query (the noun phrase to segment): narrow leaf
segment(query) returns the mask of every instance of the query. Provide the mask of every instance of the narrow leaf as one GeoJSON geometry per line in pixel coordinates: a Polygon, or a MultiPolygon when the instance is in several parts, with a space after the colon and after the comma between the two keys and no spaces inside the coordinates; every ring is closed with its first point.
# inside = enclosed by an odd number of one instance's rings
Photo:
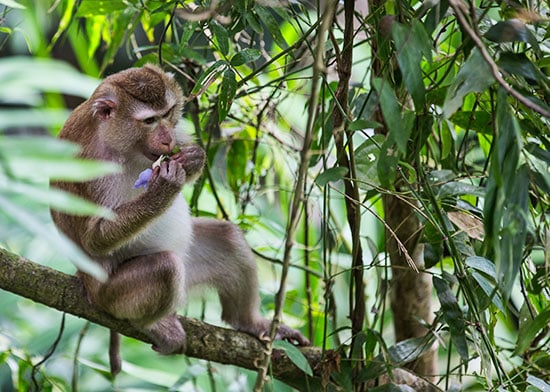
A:
{"type": "Polygon", "coordinates": [[[261,55],[261,51],[257,49],[249,48],[241,51],[237,53],[232,57],[231,62],[230,62],[232,66],[238,66],[242,65],[246,63],[252,62],[258,59],[261,55]]]}
{"type": "Polygon", "coordinates": [[[284,37],[281,32],[281,24],[277,21],[268,8],[261,6],[256,6],[254,9],[256,13],[260,19],[265,25],[272,36],[274,41],[279,47],[284,48],[289,47],[284,37]]]}
{"type": "Polygon", "coordinates": [[[14,0],[0,0],[0,4],[2,4],[9,7],[17,9],[25,9],[26,7],[18,3],[14,0]]]}
{"type": "Polygon", "coordinates": [[[543,380],[532,375],[528,375],[526,381],[528,383],[537,388],[542,392],[550,392],[550,384],[547,382],[543,380]]]}
{"type": "Polygon", "coordinates": [[[76,16],[79,17],[87,17],[99,15],[104,15],[109,14],[116,11],[122,11],[128,7],[123,0],[116,1],[110,0],[83,0],[80,4],[76,16]]]}
{"type": "Polygon", "coordinates": [[[201,92],[205,90],[221,73],[227,67],[227,63],[223,60],[218,60],[202,73],[191,92],[190,95],[197,96],[201,92]]]}
{"type": "Polygon", "coordinates": [[[401,112],[401,108],[389,82],[381,79],[374,79],[372,83],[378,94],[382,112],[392,140],[396,143],[400,151],[406,152],[407,143],[410,135],[410,130],[406,129],[401,112]]]}
{"type": "Polygon", "coordinates": [[[397,54],[397,60],[402,73],[404,82],[414,102],[415,108],[417,112],[421,111],[424,105],[425,97],[425,90],[421,66],[421,62],[423,55],[431,59],[431,48],[429,44],[431,41],[425,31],[421,23],[413,19],[412,25],[408,26],[395,22],[392,26],[392,33],[395,43],[397,54]]]}
{"type": "Polygon", "coordinates": [[[495,265],[489,260],[483,257],[477,256],[471,256],[466,259],[465,262],[466,265],[472,268],[482,272],[496,280],[497,278],[495,265]]]}
{"type": "Polygon", "coordinates": [[[444,117],[448,118],[461,107],[464,97],[468,94],[474,92],[481,92],[488,88],[494,81],[490,68],[477,49],[473,49],[469,57],[463,65],[448,90],[443,109],[444,117]]]}
{"type": "Polygon", "coordinates": [[[547,309],[538,315],[532,320],[527,321],[527,326],[524,328],[522,328],[522,333],[518,334],[518,338],[516,343],[516,347],[514,353],[517,355],[522,355],[529,347],[535,338],[543,329],[547,327],[550,322],[550,309],[547,309]]]}
{"type": "Polygon", "coordinates": [[[218,109],[219,121],[222,122],[226,117],[229,111],[236,93],[237,87],[237,83],[235,77],[235,72],[231,69],[227,69],[224,73],[221,85],[219,99],[219,104],[218,109]]]}
{"type": "Polygon", "coordinates": [[[227,55],[229,51],[229,36],[227,31],[223,25],[212,19],[208,24],[212,32],[216,42],[221,52],[225,55],[227,55]]]}
{"type": "Polygon", "coordinates": [[[53,230],[36,216],[17,204],[12,202],[9,198],[5,197],[0,192],[0,204],[2,207],[0,214],[5,214],[15,221],[19,226],[34,235],[45,240],[69,258],[79,270],[89,273],[103,282],[106,278],[106,272],[89,258],[82,250],[66,237],[57,231],[53,230]]]}
{"type": "Polygon", "coordinates": [[[469,360],[467,340],[465,335],[466,327],[463,313],[455,296],[446,282],[434,275],[433,280],[434,286],[436,289],[444,319],[449,326],[452,340],[456,347],[457,351],[463,360],[465,361],[469,360]]]}
{"type": "Polygon", "coordinates": [[[323,187],[330,182],[336,182],[343,179],[348,172],[348,168],[344,167],[336,166],[338,167],[333,167],[328,169],[323,172],[315,179],[315,183],[319,186],[323,187]]]}
{"type": "Polygon", "coordinates": [[[273,347],[280,350],[284,351],[290,360],[301,370],[309,376],[313,376],[313,372],[311,367],[306,358],[298,348],[290,343],[286,341],[282,340],[278,340],[273,343],[273,347]]]}

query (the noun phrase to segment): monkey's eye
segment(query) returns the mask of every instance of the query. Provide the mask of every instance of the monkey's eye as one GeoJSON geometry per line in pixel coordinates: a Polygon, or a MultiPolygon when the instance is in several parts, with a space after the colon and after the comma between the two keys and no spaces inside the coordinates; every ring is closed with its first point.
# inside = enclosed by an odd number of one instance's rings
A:
{"type": "Polygon", "coordinates": [[[172,107],[168,112],[166,112],[163,116],[164,119],[168,118],[172,115],[173,109],[172,107]]]}
{"type": "Polygon", "coordinates": [[[148,117],[150,118],[146,118],[142,120],[142,122],[149,125],[153,124],[156,120],[156,117],[148,117]]]}

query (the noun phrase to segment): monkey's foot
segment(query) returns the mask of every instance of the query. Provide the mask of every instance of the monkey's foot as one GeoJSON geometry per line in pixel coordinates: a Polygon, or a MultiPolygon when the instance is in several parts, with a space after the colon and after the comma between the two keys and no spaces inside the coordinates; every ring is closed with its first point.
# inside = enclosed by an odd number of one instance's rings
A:
{"type": "Polygon", "coordinates": [[[175,314],[160,320],[150,328],[148,330],[153,342],[152,349],[163,355],[177,354],[181,354],[185,353],[186,347],[186,334],[180,322],[175,314]]]}
{"type": "Polygon", "coordinates": [[[296,344],[300,346],[310,346],[311,344],[309,340],[300,332],[289,327],[283,324],[281,324],[278,329],[276,334],[275,339],[286,340],[292,343],[296,344]]]}
{"type": "MultiPolygon", "coordinates": [[[[275,339],[288,341],[296,345],[301,346],[307,346],[311,345],[310,341],[305,337],[298,331],[283,324],[280,324],[278,328],[275,339]]],[[[257,337],[261,340],[264,341],[269,338],[269,333],[271,325],[271,320],[263,319],[259,322],[258,322],[251,326],[243,327],[239,327],[238,330],[248,333],[257,337]]]]}

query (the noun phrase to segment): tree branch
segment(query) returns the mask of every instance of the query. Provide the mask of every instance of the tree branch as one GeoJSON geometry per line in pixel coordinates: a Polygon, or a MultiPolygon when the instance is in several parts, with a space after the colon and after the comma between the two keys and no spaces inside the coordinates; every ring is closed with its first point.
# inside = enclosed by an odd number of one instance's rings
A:
{"type": "MultiPolygon", "coordinates": [[[[80,317],[146,343],[151,343],[147,335],[124,320],[118,320],[107,314],[96,309],[89,304],[79,279],[33,262],[0,248],[0,288],[66,313],[80,317]]],[[[187,356],[225,364],[229,364],[257,371],[257,366],[264,358],[264,346],[258,339],[242,332],[210,325],[195,319],[179,317],[187,335],[187,356]]],[[[272,373],[274,377],[300,390],[321,390],[321,375],[329,375],[330,371],[324,371],[325,366],[335,368],[335,364],[330,364],[323,360],[320,348],[306,347],[300,349],[314,370],[314,377],[309,377],[296,367],[281,350],[274,350],[272,357],[272,373]]],[[[336,362],[337,354],[329,356],[336,362]]]]}

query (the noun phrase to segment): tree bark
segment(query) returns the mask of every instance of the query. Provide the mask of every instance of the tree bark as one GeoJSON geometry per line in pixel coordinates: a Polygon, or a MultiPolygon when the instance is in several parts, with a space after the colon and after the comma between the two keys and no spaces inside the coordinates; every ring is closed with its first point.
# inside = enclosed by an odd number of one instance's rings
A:
{"type": "MultiPolygon", "coordinates": [[[[147,335],[124,320],[118,320],[107,314],[96,309],[88,303],[82,286],[78,278],[35,263],[4,249],[0,248],[0,288],[55,309],[80,317],[146,343],[151,343],[147,335]]],[[[180,317],[180,321],[187,333],[187,356],[219,363],[233,365],[252,370],[256,370],[264,354],[264,346],[261,341],[250,335],[230,329],[214,326],[195,319],[180,317]]],[[[331,382],[330,378],[333,372],[340,372],[340,356],[338,352],[330,350],[323,353],[321,349],[316,347],[299,347],[313,370],[313,376],[309,376],[295,366],[282,350],[275,349],[272,355],[272,376],[301,391],[338,390],[338,386],[331,382]]],[[[401,369],[393,369],[391,378],[387,376],[381,376],[378,382],[371,381],[372,384],[391,384],[414,386],[415,390],[431,392],[440,390],[411,373],[401,369]]]]}
{"type": "MultiPolygon", "coordinates": [[[[71,276],[33,262],[0,248],[0,288],[66,313],[80,317],[146,343],[151,343],[147,335],[126,321],[117,319],[96,309],[88,303],[82,286],[77,276],[71,276]]],[[[264,357],[264,347],[260,340],[250,335],[230,329],[213,326],[195,319],[179,317],[187,335],[187,356],[225,364],[229,364],[257,371],[256,365],[264,357]]],[[[321,390],[323,374],[327,382],[331,372],[325,368],[335,369],[336,365],[325,359],[330,358],[335,362],[339,359],[337,354],[326,356],[324,360],[321,349],[314,347],[299,348],[308,361],[314,372],[314,377],[308,376],[293,364],[283,351],[275,349],[272,358],[272,373],[274,377],[300,390],[321,390]]]]}
{"type": "MultiPolygon", "coordinates": [[[[419,240],[422,232],[422,228],[419,220],[415,213],[411,200],[407,201],[403,197],[387,194],[383,198],[385,220],[392,233],[386,230],[386,248],[390,258],[392,271],[391,292],[391,304],[396,341],[425,336],[429,332],[420,321],[421,320],[431,324],[433,316],[431,305],[432,299],[432,281],[430,275],[424,272],[423,245],[419,240]],[[413,270],[407,261],[406,255],[410,257],[418,270],[418,272],[413,270]],[[406,251],[400,249],[397,240],[401,241],[406,251]]],[[[435,377],[436,361],[436,351],[435,346],[415,361],[408,363],[405,367],[413,370],[416,374],[430,378],[435,377]]]]}

